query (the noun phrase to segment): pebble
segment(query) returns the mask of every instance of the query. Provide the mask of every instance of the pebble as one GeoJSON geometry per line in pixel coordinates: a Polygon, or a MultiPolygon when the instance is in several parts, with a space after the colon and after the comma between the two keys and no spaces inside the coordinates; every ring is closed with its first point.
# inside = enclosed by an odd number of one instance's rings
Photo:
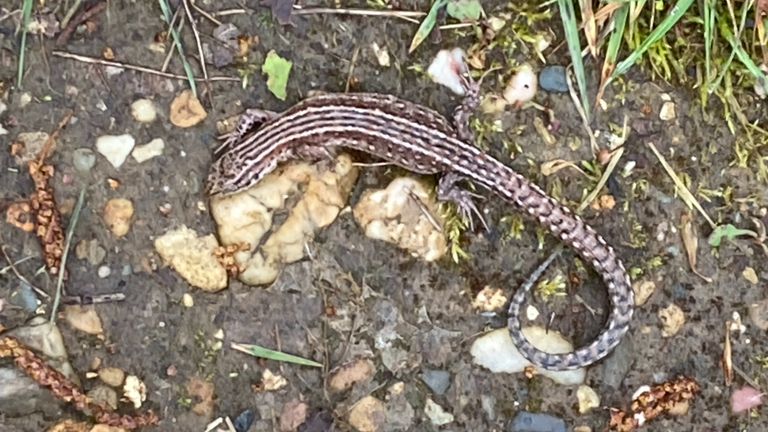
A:
{"type": "Polygon", "coordinates": [[[148,123],[152,122],[156,119],[157,115],[157,110],[154,103],[148,99],[138,99],[131,104],[131,113],[135,120],[141,123],[148,123]]]}
{"type": "Polygon", "coordinates": [[[580,414],[584,414],[597,407],[600,406],[600,398],[598,394],[590,387],[586,385],[580,385],[576,391],[579,409],[580,414]]]}
{"type": "Polygon", "coordinates": [[[111,271],[109,267],[105,265],[104,266],[100,266],[97,271],[98,277],[104,279],[102,278],[107,278],[111,273],[111,271]]]}
{"type": "Polygon", "coordinates": [[[753,324],[761,330],[768,330],[768,299],[765,299],[749,305],[749,314],[750,319],[753,324]]]}
{"type": "Polygon", "coordinates": [[[437,370],[427,369],[422,373],[421,378],[424,383],[428,386],[433,393],[439,396],[444,394],[450,385],[450,372],[443,370],[437,370]]]}
{"type": "Polygon", "coordinates": [[[445,411],[443,407],[433,401],[427,397],[426,402],[424,409],[425,414],[429,419],[432,424],[436,426],[440,426],[448,424],[454,422],[454,416],[450,413],[445,411]]]}
{"type": "Polygon", "coordinates": [[[190,293],[184,293],[182,297],[182,302],[181,302],[183,306],[189,308],[194,306],[194,300],[190,293]]]}
{"type": "Polygon", "coordinates": [[[560,93],[568,93],[569,91],[566,76],[566,70],[565,66],[555,65],[543,67],[539,75],[539,84],[542,89],[549,92],[560,93]]]}
{"type": "Polygon", "coordinates": [[[163,154],[164,146],[164,142],[161,138],[157,138],[152,140],[148,143],[143,145],[136,146],[132,153],[132,157],[139,163],[144,162],[154,157],[159,156],[163,154]]]}
{"type": "Polygon", "coordinates": [[[519,106],[533,99],[537,91],[538,86],[537,77],[531,66],[526,64],[521,66],[515,75],[511,79],[507,85],[503,93],[503,98],[510,104],[515,104],[519,106]]]}
{"type": "Polygon", "coordinates": [[[386,407],[384,403],[378,399],[372,396],[367,396],[355,403],[348,413],[348,420],[349,424],[359,431],[374,432],[383,430],[386,422],[386,407]]]}
{"type": "Polygon", "coordinates": [[[103,211],[103,220],[113,235],[119,238],[125,236],[129,231],[131,226],[131,222],[134,212],[134,208],[132,202],[129,200],[120,198],[116,198],[108,201],[103,211]]]}
{"type": "MultiPolygon", "coordinates": [[[[518,373],[524,371],[526,367],[531,366],[530,362],[522,356],[512,340],[507,328],[500,328],[487,333],[474,341],[470,350],[474,363],[484,367],[495,373],[518,373]]],[[[523,327],[523,334],[534,346],[544,351],[558,353],[569,352],[573,350],[573,346],[558,333],[552,330],[548,331],[542,327],[536,326],[523,327]]],[[[538,373],[549,378],[562,385],[575,385],[582,384],[587,376],[584,368],[565,371],[551,371],[534,367],[538,373]]]]}
{"type": "Polygon", "coordinates": [[[112,387],[118,387],[122,386],[125,378],[125,373],[122,369],[113,367],[107,367],[99,370],[98,373],[99,379],[106,384],[112,387]]]}
{"type": "Polygon", "coordinates": [[[676,119],[676,107],[674,102],[670,101],[665,101],[662,106],[659,114],[659,118],[664,121],[670,121],[676,119]]]}
{"type": "Polygon", "coordinates": [[[105,135],[97,138],[96,145],[97,151],[102,155],[117,169],[122,165],[135,146],[135,140],[130,134],[124,134],[122,135],[105,135]]]}
{"type": "Polygon", "coordinates": [[[121,276],[128,276],[132,274],[133,273],[133,269],[131,265],[129,264],[124,264],[121,271],[121,276]]]}
{"type": "Polygon", "coordinates": [[[548,414],[534,413],[524,411],[520,411],[509,426],[509,432],[567,432],[565,421],[557,417],[548,414]]]}
{"type": "Polygon", "coordinates": [[[90,149],[86,148],[79,148],[73,151],[73,166],[79,173],[84,174],[88,173],[93,167],[96,161],[96,156],[94,152],[90,149]]]}

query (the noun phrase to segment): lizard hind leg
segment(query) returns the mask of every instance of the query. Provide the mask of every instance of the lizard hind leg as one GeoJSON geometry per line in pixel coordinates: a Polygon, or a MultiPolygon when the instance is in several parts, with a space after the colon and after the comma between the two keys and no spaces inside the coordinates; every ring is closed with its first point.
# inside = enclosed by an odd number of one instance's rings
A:
{"type": "Polygon", "coordinates": [[[248,108],[239,118],[238,123],[233,132],[225,135],[226,141],[214,150],[214,156],[219,156],[228,149],[234,143],[238,142],[246,135],[251,132],[260,128],[262,124],[273,119],[278,116],[278,113],[271,111],[254,108],[248,108]]]}

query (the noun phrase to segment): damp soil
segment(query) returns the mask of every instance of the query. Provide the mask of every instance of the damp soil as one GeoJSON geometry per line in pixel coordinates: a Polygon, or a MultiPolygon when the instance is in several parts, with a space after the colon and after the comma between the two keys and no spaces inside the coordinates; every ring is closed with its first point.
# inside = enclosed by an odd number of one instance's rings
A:
{"type": "MultiPolygon", "coordinates": [[[[210,295],[192,288],[170,268],[160,266],[151,241],[171,228],[185,225],[202,233],[215,232],[202,186],[217,140],[216,122],[254,106],[279,112],[314,91],[368,91],[394,94],[449,114],[459,100],[420,73],[440,48],[471,45],[472,36],[445,31],[408,55],[408,47],[416,25],[393,18],[317,14],[294,17],[294,26],[278,26],[263,6],[219,18],[258,38],[250,57],[257,66],[271,49],[293,62],[286,102],[274,98],[257,68],[244,90],[239,82],[216,82],[198,86],[208,117],[200,125],[183,130],[170,124],[167,106],[188,84],[130,70],[111,76],[104,67],[52,56],[53,49],[98,57],[109,47],[119,60],[158,69],[166,56],[147,49],[156,34],[165,30],[156,3],[110,2],[107,11],[95,17],[89,31],[75,33],[65,46],[55,47],[53,38],[29,38],[23,89],[6,92],[8,109],[0,118],[8,131],[0,155],[0,196],[4,205],[26,198],[34,188],[24,167],[18,167],[8,149],[18,132],[53,130],[69,109],[76,119],[62,131],[51,161],[57,170],[53,182],[58,203],[72,203],[85,186],[87,197],[72,243],[95,239],[107,252],[103,263],[112,273],[101,279],[94,264],[72,257],[68,263],[70,296],[124,292],[126,300],[95,307],[105,326],[103,339],[86,335],[59,321],[70,360],[87,389],[94,382],[83,378],[96,359],[140,377],[148,388],[145,406],[161,416],[157,431],[201,430],[213,418],[254,410],[253,431],[276,430],[287,402],[303,400],[312,412],[334,413],[336,430],[350,430],[344,412],[366,393],[385,401],[389,386],[402,381],[411,411],[403,430],[506,430],[518,411],[543,412],[562,418],[570,427],[587,426],[598,432],[608,427],[609,411],[601,408],[579,414],[575,388],[560,386],[545,378],[493,373],[473,364],[468,348],[477,334],[505,324],[505,314],[482,315],[470,305],[476,293],[487,285],[513,292],[559,243],[527,218],[518,236],[509,236],[509,217],[519,217],[515,209],[492,198],[482,203],[492,230],[466,232],[462,245],[470,257],[456,265],[448,258],[425,264],[393,246],[366,238],[347,211],[308,245],[312,257],[286,267],[273,285],[252,288],[233,281],[227,289],[210,295]],[[130,160],[116,170],[100,156],[88,175],[77,174],[72,163],[75,148],[94,148],[97,136],[130,133],[139,145],[160,137],[166,145],[163,155],[140,164],[130,160]],[[371,382],[354,393],[330,394],[323,386],[330,370],[362,353],[369,353],[377,368],[371,382]],[[255,359],[230,348],[232,342],[257,344],[324,362],[322,370],[255,359]],[[100,216],[107,200],[124,197],[134,202],[135,214],[129,234],[120,240],[111,235],[100,216]],[[211,382],[216,394],[211,416],[194,414],[187,384],[196,377],[211,382]],[[129,105],[138,98],[151,98],[159,108],[160,119],[143,125],[132,118],[129,105]],[[433,426],[423,412],[429,397],[456,417],[448,426],[433,426]],[[448,371],[450,388],[435,396],[420,378],[426,370],[448,371]],[[265,368],[284,377],[289,385],[274,393],[259,389],[265,368]],[[396,316],[398,340],[384,350],[375,336],[396,316]],[[389,51],[392,65],[381,67],[371,47],[375,43],[389,51]],[[183,294],[192,294],[193,307],[182,305],[183,294]],[[328,325],[346,316],[346,326],[328,325]],[[217,334],[223,334],[222,349],[216,349],[217,334]],[[32,101],[21,107],[25,93],[32,101]]],[[[650,431],[768,430],[766,417],[730,415],[730,394],[746,381],[738,374],[732,388],[725,385],[721,362],[727,322],[738,312],[747,328],[745,334],[732,333],[733,362],[745,375],[765,387],[767,372],[758,359],[768,355],[765,333],[749,319],[749,305],[767,298],[768,267],[763,249],[749,241],[726,242],[716,251],[706,243],[712,228],[683,202],[649,145],[653,143],[693,191],[731,189],[732,199],[716,197],[701,203],[714,220],[753,229],[752,217],[765,221],[766,186],[750,168],[735,168],[734,137],[718,114],[707,119],[691,90],[655,81],[638,68],[606,92],[607,109],[597,114],[591,126],[605,134],[627,122],[629,134],[619,172],[629,160],[636,164],[629,177],[616,173],[601,194],[615,197],[613,209],[586,209],[582,216],[609,240],[629,268],[638,269],[633,281],[653,281],[657,287],[647,303],[636,310],[630,333],[611,356],[589,368],[586,383],[600,395],[602,406],[626,407],[637,387],[681,375],[692,377],[702,388],[686,415],[657,419],[644,428],[650,431]],[[713,281],[708,282],[692,271],[680,234],[681,218],[691,213],[699,242],[697,269],[713,281]],[[663,338],[659,312],[674,303],[685,313],[685,323],[677,334],[663,338]],[[666,94],[676,106],[677,118],[665,122],[658,118],[666,94]],[[758,283],[751,283],[742,273],[754,268],[758,283]]],[[[540,92],[535,101],[554,112],[556,143],[545,144],[533,124],[551,120],[538,109],[508,110],[501,116],[501,132],[487,135],[482,143],[488,151],[573,207],[596,182],[571,168],[543,177],[539,166],[546,161],[593,161],[587,134],[568,94],[540,92]]],[[[562,332],[579,345],[587,343],[602,329],[608,306],[604,285],[573,253],[565,251],[544,276],[565,275],[567,295],[550,301],[532,300],[542,313],[539,322],[562,332]]],[[[55,280],[37,271],[42,265],[38,240],[4,222],[0,242],[12,258],[33,257],[17,266],[34,284],[51,291],[55,280]]],[[[85,418],[64,403],[52,414],[33,413],[21,419],[0,415],[0,431],[38,431],[64,418],[85,418]]],[[[11,20],[2,21],[0,79],[9,87],[15,80],[18,45],[11,20]]],[[[400,172],[384,167],[365,168],[351,199],[367,188],[383,185],[400,172]]],[[[8,299],[21,284],[11,271],[0,273],[0,299],[8,299]]],[[[7,329],[22,325],[33,315],[6,308],[0,318],[7,329]]],[[[566,48],[546,52],[550,64],[567,63],[566,48]]],[[[234,66],[208,67],[209,75],[238,76],[234,66]]],[[[750,120],[765,118],[766,108],[746,103],[750,120]]],[[[201,2],[201,6],[220,10],[239,7],[237,2],[201,2]]],[[[504,83],[488,78],[482,91],[500,93],[504,83]]],[[[599,64],[587,62],[593,88],[599,75],[599,64]]],[[[187,53],[195,59],[194,41],[185,30],[187,53]]],[[[210,36],[214,24],[202,19],[199,31],[210,36]]],[[[517,61],[538,61],[522,52],[510,54],[517,61]]],[[[168,69],[183,71],[175,54],[168,69]]],[[[426,10],[425,1],[400,7],[426,10]]],[[[559,30],[559,17],[550,24],[559,30]]]]}

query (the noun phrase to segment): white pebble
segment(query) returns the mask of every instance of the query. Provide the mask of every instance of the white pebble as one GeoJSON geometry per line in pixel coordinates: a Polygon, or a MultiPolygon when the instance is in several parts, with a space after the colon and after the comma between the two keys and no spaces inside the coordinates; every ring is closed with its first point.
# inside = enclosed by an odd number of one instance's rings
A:
{"type": "MultiPolygon", "coordinates": [[[[488,369],[494,373],[519,373],[532,364],[521,355],[511,338],[507,328],[502,328],[490,332],[476,339],[472,345],[470,352],[473,357],[473,362],[488,369]]],[[[538,326],[523,327],[523,334],[536,347],[546,352],[565,353],[573,350],[572,345],[554,330],[547,330],[538,326]]],[[[541,369],[534,366],[539,374],[545,376],[562,385],[577,385],[583,383],[587,373],[584,368],[566,371],[553,371],[541,369]]]]}
{"type": "Polygon", "coordinates": [[[100,266],[97,271],[97,274],[99,278],[106,278],[111,274],[111,270],[108,266],[104,265],[105,266],[100,266]]]}
{"type": "Polygon", "coordinates": [[[666,101],[668,102],[664,102],[661,108],[659,116],[661,120],[668,121],[676,119],[676,108],[675,103],[671,101],[666,101]]]}
{"type": "Polygon", "coordinates": [[[537,87],[538,83],[536,74],[530,66],[526,64],[520,67],[515,75],[511,79],[503,93],[503,98],[510,104],[514,104],[521,105],[533,99],[537,91],[537,87]]]}
{"type": "Polygon", "coordinates": [[[184,293],[182,297],[182,305],[185,307],[189,308],[193,306],[194,304],[194,300],[191,294],[187,293],[184,293]]]}
{"type": "Polygon", "coordinates": [[[96,144],[97,151],[105,157],[115,168],[119,168],[124,162],[135,146],[135,141],[133,137],[127,133],[123,135],[105,135],[98,138],[96,144]]]}
{"type": "Polygon", "coordinates": [[[144,162],[152,158],[157,156],[162,155],[164,148],[164,141],[160,138],[155,138],[148,143],[143,145],[136,146],[132,153],[132,157],[139,163],[144,162]]]}
{"type": "Polygon", "coordinates": [[[131,104],[131,113],[135,120],[141,123],[148,123],[152,122],[156,119],[157,115],[157,111],[155,105],[151,100],[147,99],[139,99],[131,104]]]}
{"type": "Polygon", "coordinates": [[[465,52],[459,48],[455,48],[452,50],[443,50],[439,51],[427,70],[428,74],[434,82],[446,86],[458,95],[464,95],[465,90],[461,80],[460,73],[461,69],[467,68],[464,62],[465,52]]]}

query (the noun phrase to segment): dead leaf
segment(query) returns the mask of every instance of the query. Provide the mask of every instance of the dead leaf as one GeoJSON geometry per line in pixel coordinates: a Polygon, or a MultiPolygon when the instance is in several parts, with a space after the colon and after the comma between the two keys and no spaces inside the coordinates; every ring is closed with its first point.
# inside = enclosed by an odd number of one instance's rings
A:
{"type": "Polygon", "coordinates": [[[695,227],[692,222],[692,216],[690,213],[682,214],[681,221],[682,226],[681,233],[683,243],[686,249],[689,265],[694,273],[706,281],[710,283],[714,280],[700,273],[696,268],[697,260],[698,238],[695,227]]]}
{"type": "Polygon", "coordinates": [[[722,360],[722,364],[726,386],[730,386],[733,381],[734,374],[733,370],[732,355],[732,351],[730,339],[730,332],[731,322],[727,320],[726,324],[725,339],[722,360]]]}
{"type": "Polygon", "coordinates": [[[170,108],[170,120],[176,127],[186,128],[194,126],[200,123],[206,118],[207,114],[199,100],[194,95],[190,90],[185,90],[172,101],[170,108]]]}
{"type": "Polygon", "coordinates": [[[332,372],[328,382],[328,386],[332,392],[337,392],[346,391],[357,383],[369,380],[375,374],[375,366],[371,360],[367,359],[357,359],[338,368],[332,372]]]}

